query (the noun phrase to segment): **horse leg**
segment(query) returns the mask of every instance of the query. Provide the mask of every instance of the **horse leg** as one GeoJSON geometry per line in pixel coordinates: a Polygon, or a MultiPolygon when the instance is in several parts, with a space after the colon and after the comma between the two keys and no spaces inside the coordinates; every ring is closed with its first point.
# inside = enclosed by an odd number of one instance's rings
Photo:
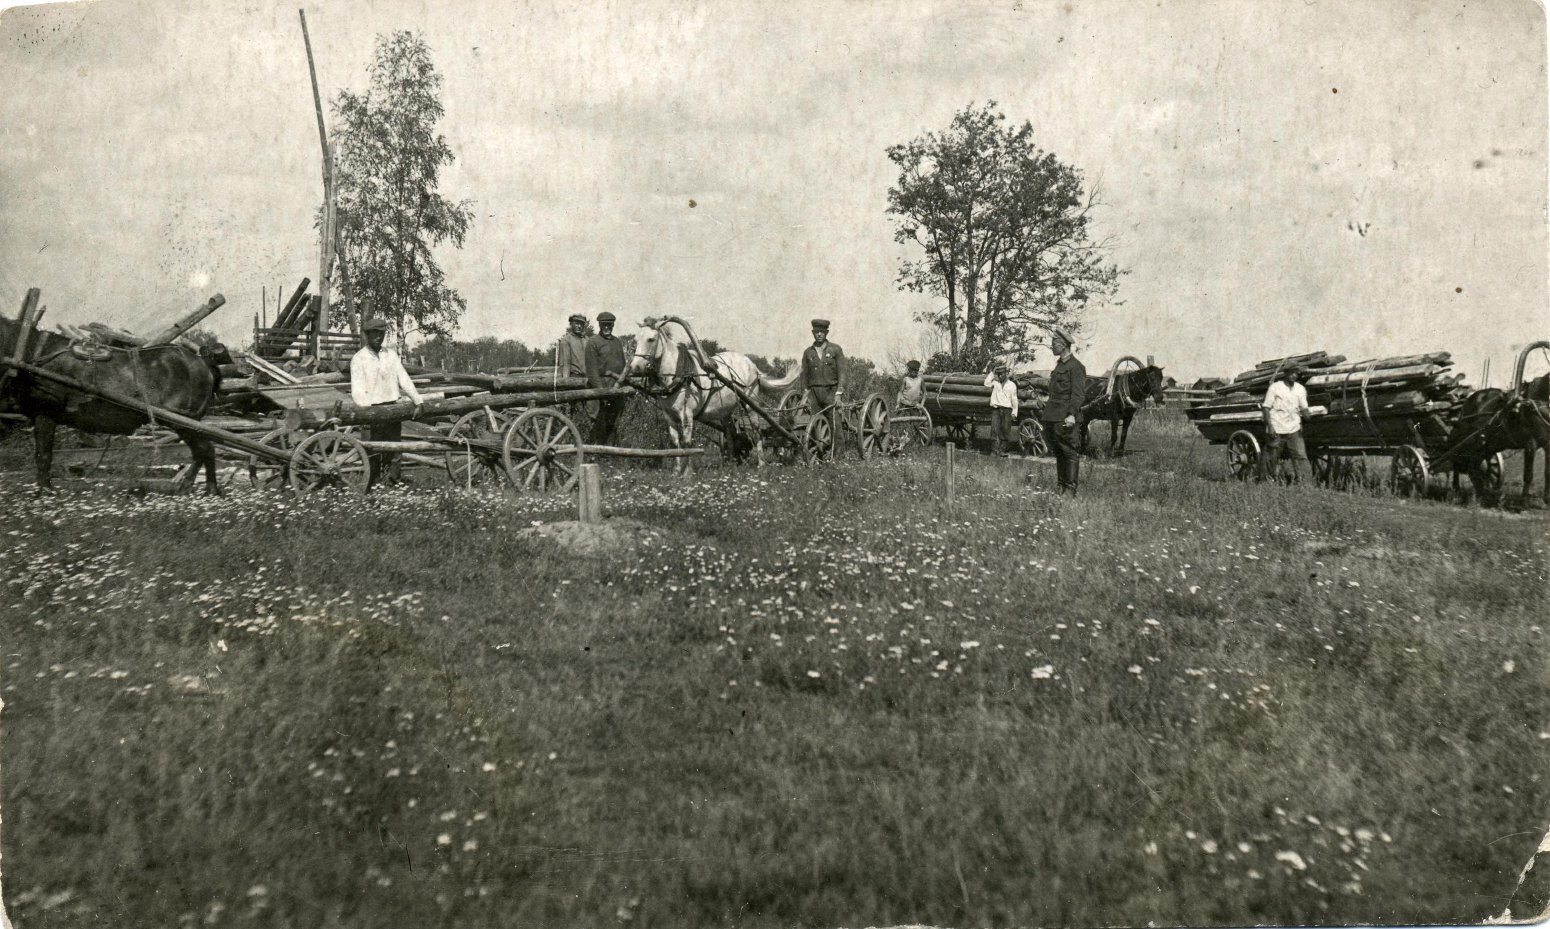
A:
{"type": "MultiPolygon", "coordinates": [[[[1535,442],[1531,441],[1526,443],[1523,452],[1523,502],[1525,507],[1533,507],[1533,473],[1537,447],[1535,442]]],[[[1547,450],[1544,503],[1550,504],[1550,450],[1547,450]]]]}
{"type": "Polygon", "coordinates": [[[218,482],[216,470],[217,466],[214,445],[204,437],[190,434],[183,437],[190,450],[195,467],[194,478],[196,478],[200,470],[204,471],[206,482],[205,490],[208,495],[219,496],[223,494],[218,482]]]}
{"type": "Polygon", "coordinates": [[[33,437],[35,457],[37,488],[39,492],[51,490],[51,474],[57,424],[54,419],[46,415],[37,415],[33,421],[33,437]]]}
{"type": "Polygon", "coordinates": [[[1116,457],[1116,450],[1122,451],[1123,446],[1120,440],[1120,429],[1121,417],[1115,416],[1110,416],[1111,434],[1111,438],[1109,452],[1111,457],[1116,457]]]}

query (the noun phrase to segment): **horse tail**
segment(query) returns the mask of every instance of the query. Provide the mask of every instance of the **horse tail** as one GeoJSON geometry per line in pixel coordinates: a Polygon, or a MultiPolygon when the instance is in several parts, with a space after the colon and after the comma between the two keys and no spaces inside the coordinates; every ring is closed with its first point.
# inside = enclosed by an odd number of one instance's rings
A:
{"type": "Polygon", "coordinates": [[[772,393],[783,391],[791,387],[800,377],[801,369],[800,364],[793,363],[786,373],[778,377],[766,375],[759,371],[758,378],[758,386],[765,391],[772,393]]]}

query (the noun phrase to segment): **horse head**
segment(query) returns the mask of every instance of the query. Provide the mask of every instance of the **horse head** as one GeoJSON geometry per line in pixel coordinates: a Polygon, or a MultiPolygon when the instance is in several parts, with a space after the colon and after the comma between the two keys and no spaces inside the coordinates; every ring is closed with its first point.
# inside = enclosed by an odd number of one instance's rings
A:
{"type": "Polygon", "coordinates": [[[1165,378],[1162,367],[1153,364],[1149,364],[1139,372],[1145,393],[1143,397],[1152,399],[1159,407],[1166,404],[1165,394],[1170,378],[1165,378]]]}

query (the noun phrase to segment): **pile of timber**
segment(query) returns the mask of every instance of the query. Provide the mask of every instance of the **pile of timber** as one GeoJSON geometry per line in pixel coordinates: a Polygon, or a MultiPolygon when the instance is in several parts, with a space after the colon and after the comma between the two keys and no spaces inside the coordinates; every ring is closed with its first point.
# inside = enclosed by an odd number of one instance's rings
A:
{"type": "Polygon", "coordinates": [[[1214,391],[1215,397],[1189,407],[1187,415],[1211,441],[1221,441],[1225,430],[1262,421],[1261,403],[1270,385],[1289,367],[1300,367],[1313,416],[1303,424],[1308,439],[1337,444],[1360,444],[1364,438],[1386,443],[1413,443],[1417,427],[1425,437],[1444,431],[1457,405],[1471,392],[1461,373],[1451,373],[1451,354],[1439,352],[1348,362],[1344,356],[1322,352],[1265,360],[1214,391]]]}
{"type": "MultiPolygon", "coordinates": [[[[991,388],[985,385],[985,374],[967,372],[923,374],[924,405],[931,414],[965,415],[982,414],[988,417],[991,388]]],[[[1011,378],[1018,386],[1019,406],[1031,409],[1041,408],[1047,398],[1048,378],[1037,374],[1024,373],[1015,375],[1011,378]]]]}

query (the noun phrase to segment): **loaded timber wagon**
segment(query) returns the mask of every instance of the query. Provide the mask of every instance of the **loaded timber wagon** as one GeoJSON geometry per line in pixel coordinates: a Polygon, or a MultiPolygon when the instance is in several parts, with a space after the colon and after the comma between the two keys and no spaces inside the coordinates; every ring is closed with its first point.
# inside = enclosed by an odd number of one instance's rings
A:
{"type": "MultiPolygon", "coordinates": [[[[967,449],[975,441],[981,428],[988,430],[991,422],[990,388],[985,386],[985,375],[968,372],[948,372],[922,375],[924,396],[919,415],[923,414],[928,436],[938,429],[945,431],[945,439],[967,449]]],[[[1031,456],[1047,456],[1048,450],[1038,417],[1047,397],[1048,379],[1040,375],[1025,372],[1012,378],[1018,385],[1019,407],[1015,435],[1023,454],[1031,456]]]]}
{"type": "Polygon", "coordinates": [[[1301,368],[1313,415],[1303,419],[1302,431],[1314,479],[1324,485],[1345,486],[1353,479],[1358,462],[1371,458],[1388,459],[1388,486],[1401,495],[1422,495],[1435,474],[1467,475],[1481,496],[1495,496],[1502,487],[1503,461],[1500,453],[1478,450],[1456,428],[1459,407],[1471,391],[1463,383],[1463,375],[1450,373],[1451,355],[1441,352],[1347,363],[1345,357],[1319,352],[1264,361],[1213,392],[1214,397],[1188,407],[1186,416],[1208,442],[1225,446],[1229,475],[1240,480],[1269,477],[1262,454],[1268,443],[1261,404],[1268,387],[1289,367],[1301,368]]]}

